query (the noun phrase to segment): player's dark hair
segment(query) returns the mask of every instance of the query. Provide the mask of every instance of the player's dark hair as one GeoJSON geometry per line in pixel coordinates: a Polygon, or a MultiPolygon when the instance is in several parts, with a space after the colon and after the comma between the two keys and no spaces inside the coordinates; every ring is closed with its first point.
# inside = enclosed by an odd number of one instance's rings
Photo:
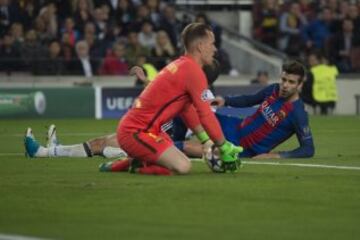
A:
{"type": "Polygon", "coordinates": [[[211,32],[212,30],[210,26],[202,23],[191,23],[185,27],[181,34],[182,40],[182,42],[185,48],[185,50],[189,50],[190,46],[195,40],[206,37],[209,31],[211,32]]]}
{"type": "Polygon", "coordinates": [[[295,60],[291,60],[286,62],[285,62],[282,67],[282,70],[288,74],[292,74],[300,76],[299,81],[299,83],[303,82],[305,77],[306,72],[305,67],[301,62],[295,60]]]}

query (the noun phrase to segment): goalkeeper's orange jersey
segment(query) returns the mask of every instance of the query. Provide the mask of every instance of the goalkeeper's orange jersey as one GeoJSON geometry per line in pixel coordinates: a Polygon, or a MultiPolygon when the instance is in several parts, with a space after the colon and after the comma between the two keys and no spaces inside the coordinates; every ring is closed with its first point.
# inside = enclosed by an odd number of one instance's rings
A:
{"type": "Polygon", "coordinates": [[[133,105],[120,122],[119,127],[119,131],[133,132],[144,131],[158,133],[161,131],[161,126],[172,119],[176,116],[181,116],[189,128],[193,129],[201,123],[204,128],[212,140],[219,140],[224,137],[219,124],[213,112],[208,101],[208,89],[206,77],[199,64],[189,55],[185,55],[172,62],[162,69],[158,75],[143,91],[133,105]]]}

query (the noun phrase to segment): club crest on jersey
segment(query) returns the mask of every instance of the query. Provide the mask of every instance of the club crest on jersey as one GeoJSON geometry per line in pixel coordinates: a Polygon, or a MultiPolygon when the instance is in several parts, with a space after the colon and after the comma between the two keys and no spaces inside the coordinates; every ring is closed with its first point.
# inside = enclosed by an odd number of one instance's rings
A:
{"type": "Polygon", "coordinates": [[[209,89],[206,89],[202,92],[201,97],[202,101],[204,101],[204,102],[212,100],[214,97],[214,95],[212,93],[209,89]]]}

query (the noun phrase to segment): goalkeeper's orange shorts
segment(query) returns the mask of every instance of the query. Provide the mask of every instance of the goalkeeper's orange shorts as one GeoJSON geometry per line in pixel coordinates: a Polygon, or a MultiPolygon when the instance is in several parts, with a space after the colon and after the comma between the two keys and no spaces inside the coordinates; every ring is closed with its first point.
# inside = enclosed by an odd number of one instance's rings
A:
{"type": "Polygon", "coordinates": [[[154,163],[158,160],[162,153],[170,147],[174,145],[169,135],[163,132],[158,133],[148,132],[138,131],[140,132],[130,132],[118,131],[117,136],[118,142],[120,146],[129,156],[134,158],[138,160],[147,162],[154,163]]]}

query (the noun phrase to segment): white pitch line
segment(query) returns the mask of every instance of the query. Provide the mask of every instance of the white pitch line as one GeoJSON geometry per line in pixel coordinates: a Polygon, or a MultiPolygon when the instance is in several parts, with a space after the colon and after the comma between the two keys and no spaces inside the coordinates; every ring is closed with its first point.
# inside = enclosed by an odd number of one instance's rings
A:
{"type": "Polygon", "coordinates": [[[0,156],[24,156],[24,153],[0,153],[0,156]]]}
{"type": "Polygon", "coordinates": [[[306,167],[315,168],[334,169],[353,170],[360,170],[360,167],[352,166],[331,165],[321,164],[313,164],[295,163],[288,163],[274,162],[256,161],[241,161],[245,164],[260,165],[264,165],[283,166],[287,166],[306,167]]]}
{"type": "MultiPolygon", "coordinates": [[[[266,160],[262,161],[242,161],[243,164],[250,165],[262,165],[281,166],[285,166],[304,167],[315,168],[332,169],[351,170],[360,170],[360,167],[354,166],[348,166],[334,165],[318,164],[314,164],[294,163],[289,163],[273,162],[269,162],[266,160]]],[[[198,159],[192,159],[192,161],[202,161],[204,160],[198,159]]]]}
{"type": "Polygon", "coordinates": [[[10,235],[0,234],[0,240],[46,240],[44,239],[34,237],[30,237],[17,235],[10,235]]]}

